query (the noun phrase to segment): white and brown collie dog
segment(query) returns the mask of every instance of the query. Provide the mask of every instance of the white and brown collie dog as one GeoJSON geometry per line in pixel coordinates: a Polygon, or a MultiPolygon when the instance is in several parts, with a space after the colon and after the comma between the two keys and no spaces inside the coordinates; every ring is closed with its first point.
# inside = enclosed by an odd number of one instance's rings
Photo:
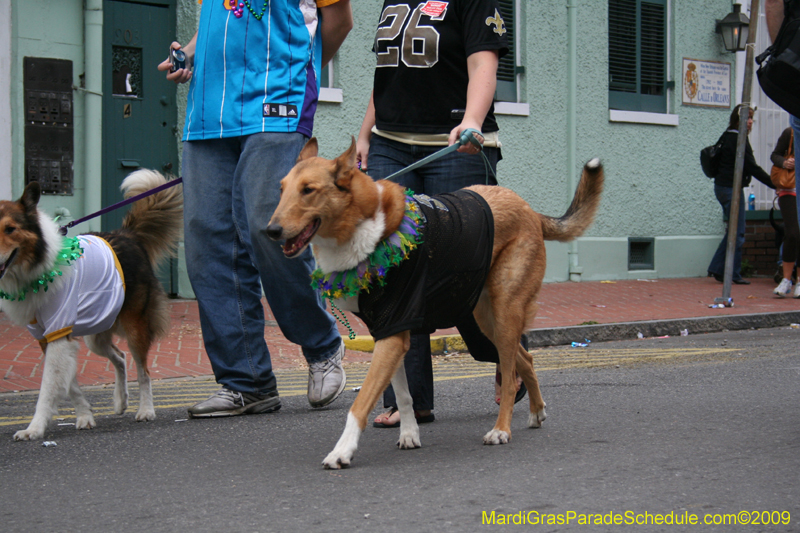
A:
{"type": "Polygon", "coordinates": [[[482,438],[487,445],[508,443],[516,389],[513,371],[521,376],[530,394],[529,427],[539,427],[547,415],[530,354],[519,345],[520,336],[533,319],[546,265],[544,240],[569,241],[581,235],[591,224],[598,207],[603,184],[603,170],[597,158],[586,164],[572,202],[563,218],[554,218],[536,213],[513,191],[497,186],[474,186],[447,195],[413,196],[392,181],[375,182],[355,167],[355,143],[335,161],[319,158],[316,140],[312,138],[301,152],[296,165],[281,182],[281,199],[265,232],[275,240],[285,239],[284,254],[293,258],[311,244],[320,270],[314,276],[316,286],[341,308],[354,310],[365,322],[376,341],[372,362],[360,392],[351,408],[343,434],[322,465],[334,470],[350,464],[370,413],[385,388],[392,382],[401,418],[399,448],[419,448],[420,440],[402,361],[409,347],[410,330],[458,326],[471,312],[484,334],[493,342],[499,353],[502,390],[499,414],[493,429],[482,438]]]}
{"type": "MultiPolygon", "coordinates": [[[[18,201],[0,201],[0,309],[19,325],[27,328],[39,341],[44,352],[44,365],[40,392],[34,416],[28,428],[15,433],[14,440],[42,439],[50,419],[57,413],[59,400],[68,395],[76,410],[76,429],[87,429],[95,426],[91,408],[81,391],[77,379],[77,356],[79,345],[75,338],[82,336],[91,351],[109,359],[115,368],[114,410],[118,415],[126,411],[128,398],[125,355],[111,342],[114,334],[125,337],[137,367],[140,398],[136,421],[154,420],[155,416],[147,360],[150,343],[168,332],[170,323],[166,296],[154,273],[161,260],[175,253],[182,231],[182,190],[179,186],[171,187],[133,203],[120,229],[106,233],[92,233],[72,238],[62,237],[56,224],[37,207],[40,197],[40,186],[35,182],[28,185],[18,201]]],[[[127,199],[165,183],[166,179],[156,171],[140,170],[128,176],[121,185],[127,199]]]]}

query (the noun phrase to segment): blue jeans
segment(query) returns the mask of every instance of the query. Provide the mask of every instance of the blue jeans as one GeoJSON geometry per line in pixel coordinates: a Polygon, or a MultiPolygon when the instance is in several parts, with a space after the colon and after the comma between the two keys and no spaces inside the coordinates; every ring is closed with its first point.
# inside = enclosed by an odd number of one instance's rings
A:
{"type": "Polygon", "coordinates": [[[308,249],[300,258],[286,259],[279,244],[266,237],[265,228],[280,199],[280,181],[291,169],[306,140],[300,133],[262,133],[242,137],[185,142],[183,155],[185,244],[188,275],[198,301],[204,344],[217,381],[234,391],[263,394],[277,389],[269,352],[264,338],[265,318],[261,300],[262,288],[276,320],[287,339],[301,346],[306,360],[310,363],[326,360],[335,354],[342,341],[332,316],[326,312],[320,297],[310,286],[310,273],[314,267],[313,257],[308,249]]]}
{"type": "MultiPolygon", "coordinates": [[[[480,154],[470,155],[452,152],[440,158],[393,180],[416,193],[431,195],[454,191],[472,185],[480,184],[497,185],[496,181],[485,165],[484,158],[480,154]]],[[[404,361],[409,388],[413,401],[413,407],[416,411],[433,409],[433,378],[429,334],[412,334],[410,348],[404,361]]],[[[377,180],[396,172],[443,148],[407,145],[372,134],[367,164],[369,176],[377,180]]],[[[492,170],[496,170],[497,163],[501,157],[499,148],[484,148],[492,170]]],[[[384,407],[398,407],[391,384],[384,394],[384,407]]],[[[460,326],[477,330],[474,335],[491,345],[490,341],[484,336],[473,319],[460,326]]]]}
{"type": "MultiPolygon", "coordinates": [[[[737,235],[734,254],[734,258],[732,276],[732,280],[738,280],[742,278],[741,273],[742,251],[745,240],[745,218],[744,195],[740,189],[740,199],[738,217],[737,235]]],[[[715,253],[708,268],[708,272],[722,277],[724,273],[727,244],[727,230],[715,253]]],[[[724,217],[730,222],[730,210],[733,194],[733,187],[724,187],[715,185],[715,194],[723,210],[724,217]]]]}

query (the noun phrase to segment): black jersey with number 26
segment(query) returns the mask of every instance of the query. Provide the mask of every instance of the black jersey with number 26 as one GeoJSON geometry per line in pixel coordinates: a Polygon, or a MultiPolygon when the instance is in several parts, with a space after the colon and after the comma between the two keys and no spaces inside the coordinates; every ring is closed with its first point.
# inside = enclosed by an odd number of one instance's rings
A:
{"type": "MultiPolygon", "coordinates": [[[[502,58],[508,51],[507,30],[495,0],[407,1],[385,0],[374,43],[377,60],[374,84],[374,100],[377,128],[386,131],[425,133],[448,133],[462,121],[450,111],[465,108],[468,82],[467,57],[473,53],[489,50],[497,50],[502,58]]],[[[482,126],[482,132],[498,131],[492,108],[482,126]]]]}

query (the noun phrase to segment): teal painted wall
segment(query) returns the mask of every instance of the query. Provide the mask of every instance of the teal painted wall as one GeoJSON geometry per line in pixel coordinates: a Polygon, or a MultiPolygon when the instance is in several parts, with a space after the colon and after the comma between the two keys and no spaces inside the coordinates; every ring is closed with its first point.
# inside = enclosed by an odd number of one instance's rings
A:
{"type": "MultiPolygon", "coordinates": [[[[12,191],[15,198],[20,196],[24,187],[24,122],[25,112],[23,82],[23,57],[41,57],[63,59],[73,61],[73,85],[80,85],[80,76],[84,71],[84,41],[83,0],[60,0],[56,2],[47,0],[12,0],[12,72],[11,99],[13,159],[12,166],[12,191]]],[[[84,178],[84,109],[82,92],[73,91],[74,117],[74,194],[70,196],[43,196],[40,205],[46,212],[53,214],[60,208],[66,208],[75,217],[83,216],[85,183],[84,178]]]]}

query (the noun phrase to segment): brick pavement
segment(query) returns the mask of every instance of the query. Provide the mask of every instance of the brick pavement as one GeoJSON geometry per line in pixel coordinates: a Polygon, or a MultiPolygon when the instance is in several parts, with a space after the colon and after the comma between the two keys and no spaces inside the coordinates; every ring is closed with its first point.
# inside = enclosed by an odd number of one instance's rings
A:
{"type": "MultiPolygon", "coordinates": [[[[793,311],[800,309],[800,300],[775,298],[771,292],[775,285],[770,278],[754,278],[749,286],[734,285],[732,291],[735,307],[722,309],[711,309],[707,306],[722,294],[722,285],[709,278],[684,278],[650,281],[630,280],[611,282],[553,283],[544,285],[538,300],[540,309],[533,327],[547,329],[595,322],[601,324],[686,318],[793,311]]],[[[189,300],[172,300],[170,304],[172,323],[170,335],[151,348],[150,370],[154,379],[202,376],[211,376],[212,372],[203,348],[197,303],[189,300]]],[[[39,389],[43,362],[43,356],[37,342],[24,329],[12,325],[5,315],[0,312],[0,392],[39,389]]],[[[300,368],[305,364],[300,348],[283,337],[269,309],[265,306],[267,322],[265,336],[271,352],[274,367],[280,369],[300,368]]],[[[107,360],[92,354],[82,345],[79,357],[79,382],[84,385],[112,384],[114,377],[113,369],[107,360]]],[[[345,361],[350,363],[368,361],[370,354],[348,350],[345,361]]],[[[349,319],[358,335],[367,335],[366,326],[350,314],[349,319]]],[[[136,380],[134,364],[128,354],[129,380],[136,380]]],[[[120,342],[120,349],[127,351],[126,343],[120,342]]],[[[339,330],[345,336],[347,331],[340,325],[339,330]]]]}

